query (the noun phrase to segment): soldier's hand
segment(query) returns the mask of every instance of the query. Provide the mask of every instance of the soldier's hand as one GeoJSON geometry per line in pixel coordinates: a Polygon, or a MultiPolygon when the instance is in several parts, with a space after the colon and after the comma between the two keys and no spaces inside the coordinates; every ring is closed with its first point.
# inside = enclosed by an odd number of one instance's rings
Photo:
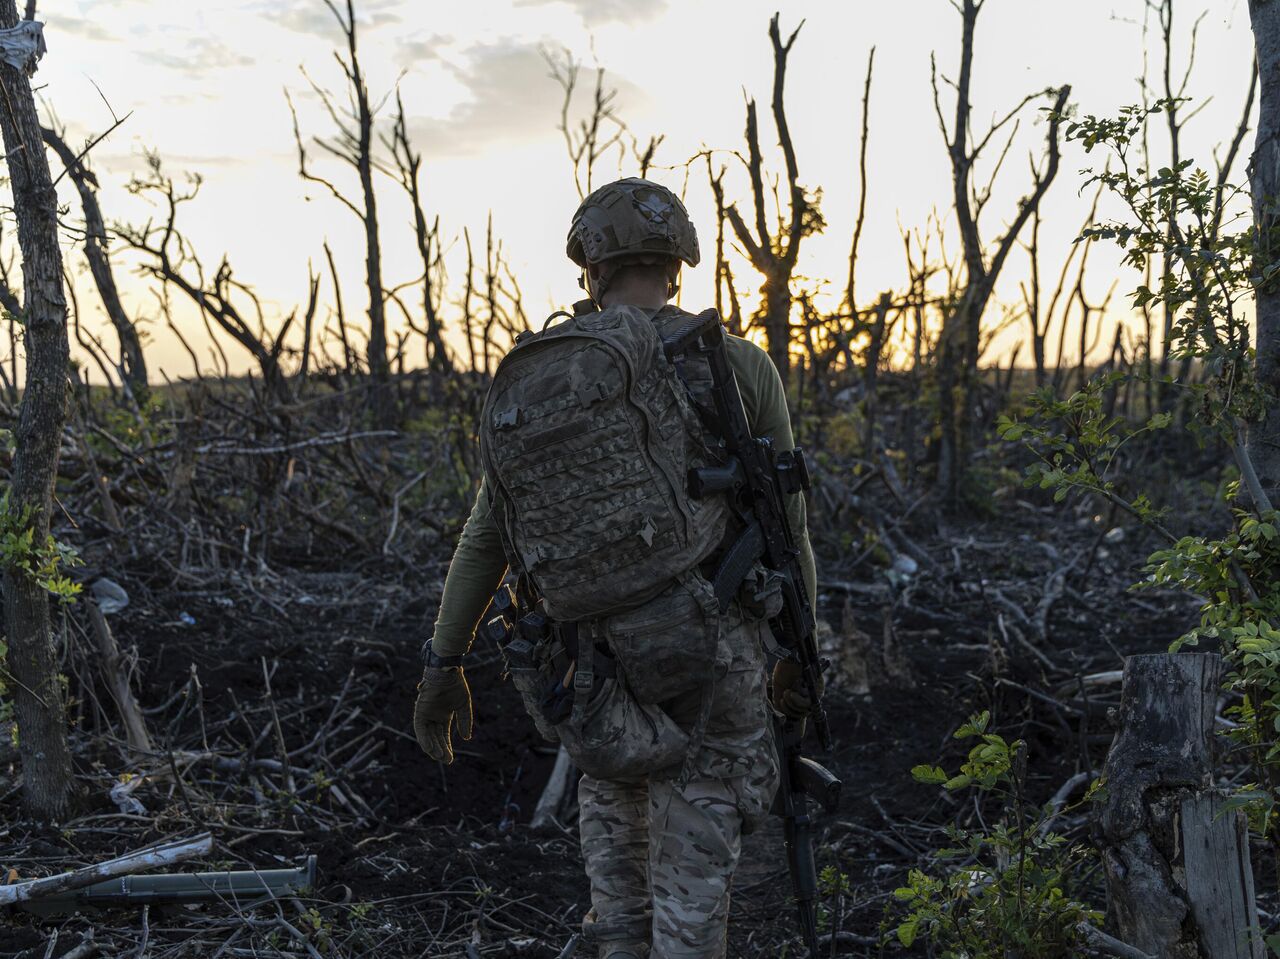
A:
{"type": "MultiPolygon", "coordinates": [[[[775,708],[789,719],[798,720],[808,716],[813,706],[804,681],[803,670],[799,663],[781,659],[775,666],[772,673],[771,701],[775,708]]],[[[822,691],[822,681],[819,677],[819,696],[822,691]]]]}
{"type": "Polygon", "coordinates": [[[426,667],[419,685],[413,719],[414,731],[420,747],[434,759],[448,763],[454,760],[451,731],[455,724],[463,740],[471,740],[474,721],[471,694],[462,667],[445,669],[426,667]]]}

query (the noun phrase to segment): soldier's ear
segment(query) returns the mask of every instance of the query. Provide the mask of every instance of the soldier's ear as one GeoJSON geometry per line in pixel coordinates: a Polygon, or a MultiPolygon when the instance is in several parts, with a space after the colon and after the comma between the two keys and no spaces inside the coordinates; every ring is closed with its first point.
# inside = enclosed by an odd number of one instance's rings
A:
{"type": "Polygon", "coordinates": [[[586,274],[587,273],[583,272],[578,275],[577,282],[580,288],[587,291],[586,274]]]}

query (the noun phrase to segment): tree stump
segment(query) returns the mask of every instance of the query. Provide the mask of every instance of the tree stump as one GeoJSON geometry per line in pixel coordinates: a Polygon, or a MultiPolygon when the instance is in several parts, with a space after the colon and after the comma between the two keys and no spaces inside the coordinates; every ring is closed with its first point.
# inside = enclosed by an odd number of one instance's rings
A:
{"type": "Polygon", "coordinates": [[[1108,890],[1108,920],[1120,939],[1142,951],[1168,959],[1260,959],[1265,954],[1260,937],[1243,815],[1221,812],[1223,797],[1213,789],[1215,708],[1220,686],[1221,658],[1213,654],[1184,653],[1132,656],[1125,663],[1118,729],[1105,765],[1106,796],[1100,814],[1101,845],[1108,890]]]}

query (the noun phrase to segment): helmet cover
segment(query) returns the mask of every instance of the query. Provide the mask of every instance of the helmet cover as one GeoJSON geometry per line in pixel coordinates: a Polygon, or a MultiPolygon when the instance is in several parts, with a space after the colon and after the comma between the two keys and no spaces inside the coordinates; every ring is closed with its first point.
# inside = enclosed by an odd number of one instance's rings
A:
{"type": "Polygon", "coordinates": [[[664,186],[649,180],[632,177],[610,183],[587,195],[574,214],[567,238],[567,254],[579,267],[621,258],[650,262],[663,259],[682,261],[691,267],[696,266],[700,259],[696,231],[681,200],[664,186]]]}

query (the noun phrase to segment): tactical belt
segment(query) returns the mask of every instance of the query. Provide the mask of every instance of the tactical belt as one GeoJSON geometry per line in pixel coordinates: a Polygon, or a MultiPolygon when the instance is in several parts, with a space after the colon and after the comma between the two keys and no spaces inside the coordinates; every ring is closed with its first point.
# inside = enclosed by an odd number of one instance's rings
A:
{"type": "MultiPolygon", "coordinates": [[[[617,679],[617,666],[616,661],[606,645],[598,642],[594,644],[592,665],[594,674],[600,677],[613,679],[617,679]]],[[[555,627],[559,632],[561,641],[570,657],[575,660],[579,658],[579,632],[578,623],[557,623],[555,627]]]]}

